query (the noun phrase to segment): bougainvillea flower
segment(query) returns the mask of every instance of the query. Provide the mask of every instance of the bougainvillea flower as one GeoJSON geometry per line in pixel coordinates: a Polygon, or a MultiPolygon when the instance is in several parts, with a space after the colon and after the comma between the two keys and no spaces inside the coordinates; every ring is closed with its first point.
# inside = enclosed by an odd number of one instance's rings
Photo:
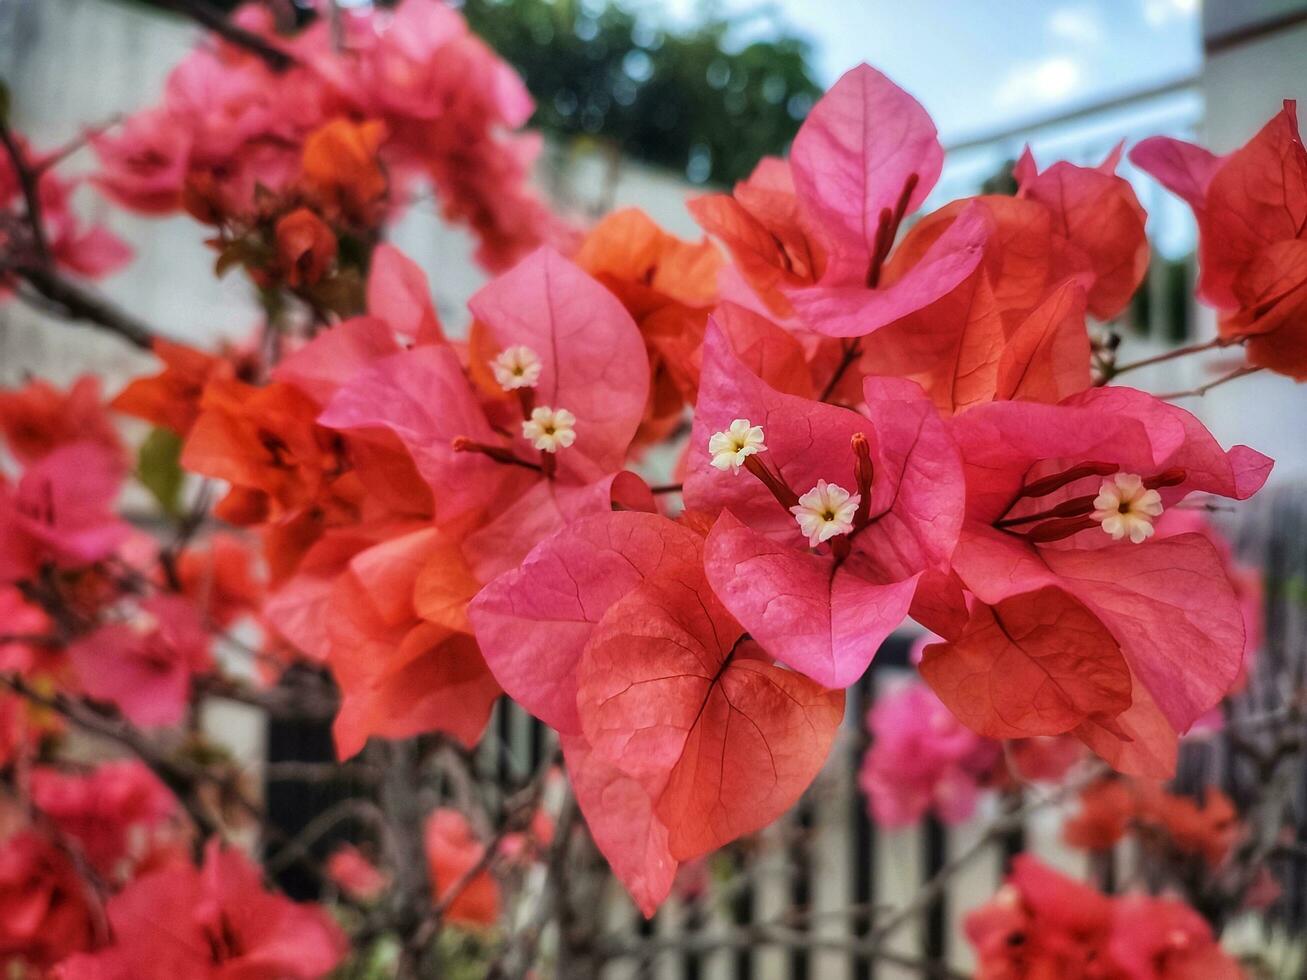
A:
{"type": "Polygon", "coordinates": [[[1211,866],[1218,866],[1230,852],[1240,832],[1238,814],[1232,801],[1215,786],[1205,787],[1201,803],[1190,797],[1167,793],[1150,786],[1140,794],[1139,814],[1142,821],[1156,824],[1163,829],[1171,845],[1180,853],[1199,855],[1211,866]]]}
{"type": "Polygon", "coordinates": [[[52,623],[49,616],[38,606],[30,602],[16,586],[0,586],[0,622],[4,623],[4,632],[14,639],[0,643],[0,670],[17,672],[26,675],[45,672],[47,668],[55,666],[60,658],[59,650],[50,648],[39,642],[23,642],[20,638],[39,638],[52,635],[52,623]]]}
{"type": "Polygon", "coordinates": [[[98,186],[125,208],[162,215],[184,207],[206,223],[246,218],[266,195],[293,196],[309,190],[353,220],[379,221],[388,205],[398,209],[414,177],[424,176],[435,184],[445,219],[469,226],[480,240],[476,258],[489,269],[503,269],[545,241],[570,247],[572,231],[546,207],[529,186],[531,164],[541,144],[536,134],[514,134],[531,114],[532,103],[521,80],[483,41],[471,34],[461,16],[437,0],[408,0],[390,11],[355,10],[339,22],[345,41],[330,22],[318,21],[291,39],[278,32],[273,19],[248,8],[235,16],[270,47],[290,50],[296,63],[280,73],[232,45],[208,42],[192,51],[169,75],[163,101],[93,139],[101,164],[98,186]]]}
{"type": "Polygon", "coordinates": [[[1018,855],[1007,883],[991,902],[969,914],[965,929],[979,960],[977,980],[1010,980],[1017,977],[1100,977],[1124,980],[1235,980],[1245,975],[1214,939],[1209,925],[1194,909],[1173,898],[1133,895],[1109,898],[1042,865],[1029,854],[1018,855]]]}
{"type": "Polygon", "coordinates": [[[47,562],[62,567],[84,566],[109,557],[131,535],[131,528],[110,510],[121,488],[122,472],[120,459],[96,443],[71,443],[56,449],[25,470],[15,486],[8,486],[0,477],[0,580],[13,581],[32,576],[47,562]]]}
{"type": "Polygon", "coordinates": [[[82,690],[90,697],[114,704],[131,723],[151,728],[175,724],[183,718],[188,704],[192,676],[210,669],[209,636],[193,603],[182,597],[158,594],[142,601],[139,612],[128,622],[106,624],[69,646],[69,656],[82,690]]]}
{"type": "Polygon", "coordinates": [[[392,245],[381,243],[373,251],[366,292],[367,309],[370,315],[386,322],[396,334],[420,344],[438,343],[444,339],[441,323],[432,302],[427,277],[418,265],[392,245]]]}
{"type": "Polygon", "coordinates": [[[437,902],[450,900],[444,916],[448,921],[464,925],[479,926],[493,926],[498,921],[500,900],[498,885],[487,867],[465,884],[462,879],[482,863],[485,853],[485,845],[477,839],[465,816],[455,809],[444,807],[433,810],[424,823],[424,841],[433,898],[437,902]],[[454,886],[461,886],[459,893],[453,896],[454,886]]]}
{"type": "Polygon", "coordinates": [[[99,377],[83,374],[64,392],[42,379],[33,379],[20,388],[0,391],[0,431],[9,450],[20,463],[29,464],[43,458],[57,447],[76,442],[98,445],[122,460],[124,449],[109,417],[102,399],[99,377]]]}
{"type": "Polygon", "coordinates": [[[278,259],[283,270],[286,284],[292,288],[315,285],[328,271],[337,254],[337,239],[329,226],[312,210],[301,207],[279,218],[275,230],[278,259]]]}
{"type": "Polygon", "coordinates": [[[314,503],[329,473],[340,468],[336,458],[341,450],[332,444],[332,434],[313,425],[317,407],[295,388],[281,383],[258,387],[234,381],[211,382],[205,389],[200,413],[187,438],[182,457],[183,466],[190,471],[226,480],[233,488],[227,500],[218,505],[221,516],[240,524],[283,519],[314,503]]]}
{"type": "Polygon", "coordinates": [[[715,592],[755,639],[773,656],[831,688],[847,686],[864,672],[879,644],[906,616],[920,574],[948,562],[962,517],[961,471],[956,452],[933,405],[917,385],[900,379],[870,378],[863,386],[868,415],[775,391],[748,370],[734,354],[721,331],[710,324],[684,489],[688,509],[719,517],[706,546],[706,570],[715,592]],[[820,479],[858,493],[861,502],[848,531],[811,550],[790,510],[820,479]],[[767,450],[745,460],[745,470],[733,475],[714,467],[708,449],[712,434],[728,430],[735,418],[763,428],[767,450]]]}
{"type": "Polygon", "coordinates": [[[576,704],[577,666],[597,623],[614,603],[648,579],[672,567],[694,561],[701,554],[702,540],[688,528],[651,513],[619,512],[587,516],[538,544],[519,566],[495,578],[474,598],[468,613],[487,661],[505,692],[530,712],[560,732],[576,734],[582,730],[576,704]]]}
{"type": "Polygon", "coordinates": [[[1089,312],[1103,322],[1111,319],[1123,310],[1144,278],[1150,254],[1145,229],[1146,214],[1128,181],[1115,173],[1115,153],[1100,167],[1082,167],[1061,160],[1039,173],[1028,150],[1016,168],[1020,198],[1042,203],[1050,212],[1054,263],[1069,272],[1077,269],[1089,275],[1087,302],[1089,312]]]}
{"type": "Polygon", "coordinates": [[[264,889],[258,867],[242,854],[213,840],[206,849],[203,869],[176,862],[137,878],[106,902],[113,943],[95,952],[73,956],[59,965],[59,980],[169,980],[184,977],[200,980],[316,980],[332,971],[348,952],[345,936],[326,911],[314,905],[300,904],[264,889]]]}
{"type": "Polygon", "coordinates": [[[264,548],[273,584],[284,580],[324,529],[358,521],[365,486],[350,462],[349,450],[341,436],[315,423],[318,409],[312,399],[291,384],[276,382],[258,388],[238,381],[212,381],[204,390],[200,415],[192,427],[182,450],[183,468],[227,481],[231,488],[213,511],[221,518],[239,526],[265,525],[264,548]]]}
{"type": "Polygon", "coordinates": [[[1123,837],[1138,813],[1138,798],[1129,782],[1115,778],[1104,778],[1087,785],[1079,794],[1079,811],[1073,816],[1068,818],[1063,825],[1063,839],[1070,846],[1092,851],[1110,851],[1123,837]]]}
{"type": "Polygon", "coordinates": [[[155,775],[142,763],[136,760],[103,763],[87,774],[66,773],[47,767],[35,767],[31,774],[31,794],[35,806],[64,833],[75,839],[88,860],[100,875],[110,877],[120,870],[119,863],[132,856],[133,835],[156,827],[176,812],[176,801],[155,775]]]}
{"type": "Polygon", "coordinates": [[[1129,668],[1116,640],[1099,619],[1071,595],[1053,587],[1008,598],[992,606],[977,603],[963,632],[950,642],[926,647],[920,666],[921,674],[961,721],[981,735],[995,739],[1058,735],[1070,731],[1090,717],[1113,718],[1130,707],[1132,684],[1129,668]]]}
{"type": "Polygon", "coordinates": [[[115,397],[110,406],[115,410],[185,436],[200,413],[200,403],[205,387],[210,380],[233,377],[234,367],[230,360],[212,355],[184,345],[157,338],[153,342],[153,353],[164,363],[164,370],[156,375],[134,379],[115,397]]]}
{"type": "Polygon", "coordinates": [[[723,258],[710,242],[689,243],[663,231],[642,210],[624,209],[609,214],[587,234],[574,258],[577,264],[617,296],[637,323],[645,341],[651,369],[651,392],[641,439],[646,442],[663,436],[677,422],[684,404],[693,402],[697,387],[697,363],[707,317],[717,294],[717,279],[723,258]]]}
{"type": "Polygon", "coordinates": [[[572,783],[597,844],[644,913],[650,916],[670,891],[677,866],[767,823],[793,802],[820,768],[842,714],[842,693],[824,691],[802,676],[772,665],[712,594],[702,573],[702,537],[687,527],[651,514],[614,512],[581,519],[535,547],[522,566],[491,583],[474,602],[469,613],[489,660],[511,693],[563,732],[562,742],[572,783]]]}
{"type": "Polygon", "coordinates": [[[917,208],[939,178],[943,155],[934,125],[918,103],[876,70],[863,64],[845,74],[814,106],[795,137],[789,165],[767,161],[729,197],[717,195],[691,202],[691,210],[705,228],[725,241],[746,277],[775,313],[788,316],[791,302],[808,328],[833,337],[859,337],[933,302],[963,280],[980,261],[989,226],[982,211],[968,212],[910,269],[900,264],[893,278],[883,276],[899,226],[906,215],[917,208]]]}
{"type": "Polygon", "coordinates": [[[371,902],[380,896],[389,885],[389,878],[357,848],[349,844],[343,844],[331,853],[326,862],[326,873],[334,884],[345,894],[356,901],[371,902]]]}
{"type": "Polygon", "coordinates": [[[123,207],[146,214],[165,214],[179,209],[192,139],[186,128],[178,125],[166,109],[156,108],[143,111],[128,118],[116,132],[103,132],[93,136],[91,142],[100,160],[101,169],[93,179],[98,189],[123,207]]]}
{"type": "Polygon", "coordinates": [[[967,518],[951,565],[966,586],[981,602],[991,605],[1050,586],[1060,589],[1098,618],[1121,650],[1134,682],[1130,702],[1135,708],[1151,700],[1174,731],[1184,731],[1227,692],[1237,674],[1244,644],[1242,616],[1216,550],[1200,534],[1148,539],[1144,544],[1114,541],[1092,513],[1103,486],[1118,474],[1137,475],[1169,508],[1193,491],[1244,499],[1263,485],[1272,461],[1243,446],[1225,452],[1192,414],[1133,389],[1115,386],[1088,390],[1055,406],[1008,402],[978,406],[950,421],[950,429],[962,452],[967,483],[967,518]]]}
{"type": "Polygon", "coordinates": [[[960,823],[972,816],[981,787],[992,781],[1003,754],[998,742],[981,737],[960,723],[926,686],[911,682],[879,695],[867,715],[866,725],[873,742],[863,757],[857,784],[867,798],[871,816],[881,827],[894,828],[915,824],[930,812],[946,824],[960,823]]]}
{"type": "Polygon", "coordinates": [[[817,288],[795,286],[787,291],[806,327],[834,338],[862,336],[927,305],[953,289],[978,266],[990,227],[981,209],[968,210],[911,268],[899,264],[893,277],[885,276],[886,264],[903,218],[917,209],[937,181],[944,155],[934,126],[922,106],[876,70],[862,64],[844,75],[816,104],[795,137],[790,162],[800,214],[811,224],[825,248],[826,264],[817,288]]]}
{"type": "Polygon", "coordinates": [[[882,213],[899,208],[901,214],[913,212],[932,190],[942,168],[943,153],[934,124],[918,102],[879,72],[864,63],[843,75],[814,106],[794,140],[790,158],[795,190],[805,216],[819,229],[829,260],[822,282],[834,285],[863,280],[881,245],[882,213]]]}
{"type": "Polygon", "coordinates": [[[385,124],[375,120],[357,123],[338,117],[309,133],[303,142],[302,175],[307,190],[328,213],[340,214],[365,226],[375,219],[374,212],[387,192],[387,180],[378,157],[378,151],[385,137],[385,124]]]}
{"type": "Polygon", "coordinates": [[[416,582],[426,564],[446,561],[437,529],[425,527],[392,537],[351,557],[346,573],[337,576],[330,592],[327,625],[330,649],[327,659],[342,690],[342,703],[333,728],[339,756],[346,759],[360,751],[369,736],[402,738],[429,731],[442,731],[471,748],[479,739],[501,690],[486,665],[475,640],[466,633],[420,620],[415,606],[416,582]]]}
{"type": "Polygon", "coordinates": [[[577,701],[585,738],[565,748],[579,788],[577,796],[598,844],[647,916],[667,894],[675,864],[702,855],[774,821],[798,799],[822,766],[843,716],[843,692],[825,690],[799,674],[774,665],[712,594],[698,561],[660,571],[613,604],[595,629],[580,660],[577,701]]]}
{"type": "Polygon", "coordinates": [[[259,573],[257,556],[250,543],[232,534],[218,532],[201,545],[193,545],[183,550],[176,558],[176,577],[182,593],[191,600],[206,620],[224,629],[242,616],[254,613],[260,608],[264,595],[263,583],[259,573]]]}
{"type": "Polygon", "coordinates": [[[1200,148],[1160,137],[1143,142],[1130,158],[1190,204],[1198,221],[1200,271],[1198,295],[1223,313],[1219,323],[1220,337],[1227,342],[1245,341],[1249,363],[1307,380],[1307,333],[1301,328],[1307,307],[1307,154],[1299,134],[1294,101],[1289,101],[1246,145],[1224,157],[1215,157],[1200,148]]]}
{"type": "Polygon", "coordinates": [[[1135,895],[1127,895],[1113,900],[1112,935],[1108,946],[1111,959],[1127,980],[1244,980],[1246,974],[1232,957],[1222,949],[1209,924],[1196,910],[1175,898],[1135,895]]]}
{"type": "Polygon", "coordinates": [[[1111,939],[1114,907],[1109,898],[1052,870],[1027,853],[1016,856],[1008,880],[991,902],[969,913],[965,921],[965,932],[977,955],[977,980],[1010,980],[1027,977],[1083,977],[1086,963],[1106,963],[1111,939]]]}
{"type": "Polygon", "coordinates": [[[807,230],[801,218],[788,161],[764,158],[747,179],[736,184],[731,194],[712,194],[687,201],[688,210],[703,229],[721,241],[730,253],[734,263],[722,272],[738,274],[772,314],[788,318],[794,311],[785,294],[785,287],[811,286],[820,279],[826,266],[823,246],[807,230]]]}
{"type": "Polygon", "coordinates": [[[87,948],[93,939],[92,914],[85,885],[67,855],[52,842],[32,831],[14,834],[0,845],[0,959],[8,964],[29,965],[41,973],[71,954],[87,948]]]}
{"type": "Polygon", "coordinates": [[[469,304],[481,325],[482,347],[495,353],[517,345],[529,348],[542,363],[536,386],[507,393],[494,408],[505,426],[516,426],[510,439],[496,430],[451,349],[440,345],[419,347],[379,361],[339,391],[320,418],[323,425],[346,430],[386,429],[398,436],[433,491],[437,524],[479,521],[483,525],[463,543],[470,565],[483,581],[517,564],[530,548],[565,523],[598,510],[608,510],[615,496],[643,509],[653,509],[647,490],[635,476],[621,472],[645,408],[649,384],[648,361],[638,328],[614,296],[559,254],[543,248],[480,291],[469,304]],[[528,434],[534,411],[569,412],[572,445],[541,452],[528,434]]]}
{"type": "MultiPolygon", "coordinates": [[[[897,276],[883,275],[878,267],[868,274],[865,282],[791,290],[789,296],[804,325],[820,334],[841,338],[862,337],[930,305],[953,290],[979,267],[992,229],[983,208],[974,207],[963,211],[914,266],[906,267],[900,263],[894,267],[897,276]]],[[[882,240],[893,241],[886,232],[882,240]]]]}

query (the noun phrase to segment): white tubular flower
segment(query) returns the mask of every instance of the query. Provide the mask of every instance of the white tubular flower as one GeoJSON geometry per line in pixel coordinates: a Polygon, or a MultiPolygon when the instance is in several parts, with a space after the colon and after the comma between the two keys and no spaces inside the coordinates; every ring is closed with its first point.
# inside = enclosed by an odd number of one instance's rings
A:
{"type": "Polygon", "coordinates": [[[714,433],[709,440],[708,448],[713,466],[724,471],[728,470],[733,474],[738,472],[747,457],[766,450],[762,426],[753,426],[748,419],[734,419],[728,429],[714,433]]]}
{"type": "Polygon", "coordinates": [[[803,534],[807,536],[811,546],[815,546],[835,536],[849,533],[853,527],[853,520],[862,496],[856,493],[852,494],[838,485],[819,480],[815,487],[800,497],[798,505],[789,508],[803,534]]]}
{"type": "Polygon", "coordinates": [[[542,370],[542,363],[534,351],[524,345],[509,346],[489,363],[497,382],[504,390],[511,390],[536,387],[542,370]]]}
{"type": "Polygon", "coordinates": [[[532,410],[530,419],[522,422],[522,430],[524,437],[531,441],[536,449],[550,453],[556,453],[559,448],[566,448],[572,445],[576,439],[575,429],[576,417],[569,411],[562,408],[555,409],[548,406],[538,406],[532,410]]]}
{"type": "Polygon", "coordinates": [[[1091,516],[1113,540],[1120,540],[1128,536],[1131,542],[1139,544],[1154,534],[1153,520],[1163,513],[1163,505],[1158,490],[1145,488],[1141,476],[1134,474],[1117,473],[1103,481],[1093,502],[1095,509],[1091,516]]]}

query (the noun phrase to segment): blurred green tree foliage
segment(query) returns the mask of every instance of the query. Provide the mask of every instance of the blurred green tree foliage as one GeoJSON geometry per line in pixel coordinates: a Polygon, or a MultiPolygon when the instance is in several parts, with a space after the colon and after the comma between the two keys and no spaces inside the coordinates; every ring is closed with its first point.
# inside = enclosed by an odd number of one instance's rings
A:
{"type": "Polygon", "coordinates": [[[713,19],[686,31],[666,31],[634,13],[611,4],[568,0],[463,0],[462,9],[473,29],[519,70],[537,101],[536,124],[546,131],[563,136],[595,136],[613,141],[632,157],[680,171],[695,182],[729,183],[747,176],[762,155],[785,153],[800,123],[821,91],[811,74],[808,45],[803,40],[767,30],[768,37],[738,47],[729,43],[731,30],[746,26],[713,19]]]}

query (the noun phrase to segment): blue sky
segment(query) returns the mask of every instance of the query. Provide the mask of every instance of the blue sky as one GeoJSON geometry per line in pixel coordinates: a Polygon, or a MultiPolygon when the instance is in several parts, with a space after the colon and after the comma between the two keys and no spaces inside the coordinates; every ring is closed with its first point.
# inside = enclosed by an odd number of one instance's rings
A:
{"type": "MultiPolygon", "coordinates": [[[[1145,89],[1197,73],[1201,58],[1199,0],[806,0],[712,0],[711,9],[739,22],[739,36],[772,35],[781,23],[811,41],[820,82],[828,84],[860,60],[870,62],[914,94],[931,112],[946,144],[1130,92],[1145,89]]],[[[646,11],[655,19],[692,20],[706,7],[701,0],[626,0],[629,8],[646,11]]]]}

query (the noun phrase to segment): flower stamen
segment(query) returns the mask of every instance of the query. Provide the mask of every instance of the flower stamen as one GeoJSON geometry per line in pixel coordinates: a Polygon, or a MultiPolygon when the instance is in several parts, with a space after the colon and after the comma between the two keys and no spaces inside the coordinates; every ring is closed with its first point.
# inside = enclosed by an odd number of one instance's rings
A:
{"type": "Polygon", "coordinates": [[[1118,473],[1103,481],[1098,494],[1093,501],[1094,509],[1090,517],[1101,525],[1103,531],[1118,541],[1128,536],[1131,542],[1139,545],[1154,534],[1153,520],[1161,516],[1164,508],[1158,491],[1145,485],[1145,481],[1137,474],[1118,473]]]}
{"type": "Polygon", "coordinates": [[[854,529],[854,518],[862,498],[860,494],[852,494],[838,485],[820,479],[816,486],[800,497],[795,505],[789,508],[803,534],[807,536],[810,546],[814,547],[836,536],[849,534],[854,529]]]}
{"type": "Polygon", "coordinates": [[[737,474],[749,456],[765,451],[763,427],[752,425],[748,419],[736,418],[726,430],[714,433],[709,439],[708,448],[712,458],[712,465],[717,469],[737,474]]]}
{"type": "Polygon", "coordinates": [[[575,425],[576,419],[573,413],[563,408],[553,408],[549,406],[537,406],[532,411],[529,419],[522,423],[522,435],[532,443],[535,448],[543,452],[553,454],[561,448],[570,447],[576,440],[575,425]]]}
{"type": "Polygon", "coordinates": [[[851,447],[855,456],[854,473],[859,503],[853,518],[854,530],[862,529],[870,520],[871,492],[874,475],[874,466],[871,458],[869,441],[864,433],[858,432],[851,437],[851,447]]]}
{"type": "Polygon", "coordinates": [[[543,368],[542,362],[532,349],[522,345],[515,345],[507,348],[489,363],[497,383],[506,391],[533,388],[537,385],[543,368]]]}

